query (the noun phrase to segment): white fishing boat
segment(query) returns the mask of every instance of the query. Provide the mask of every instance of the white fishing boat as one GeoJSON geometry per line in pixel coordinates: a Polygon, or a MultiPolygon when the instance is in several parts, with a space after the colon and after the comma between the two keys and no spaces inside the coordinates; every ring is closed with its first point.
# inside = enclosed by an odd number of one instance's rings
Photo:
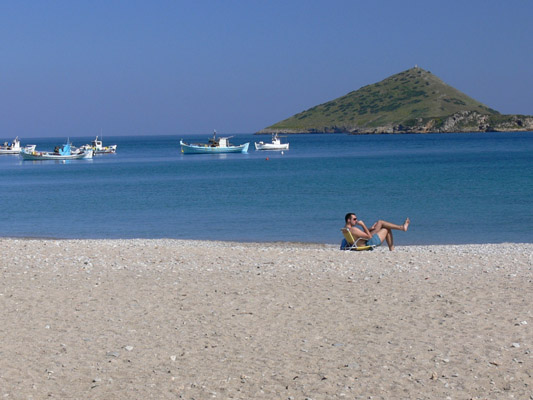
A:
{"type": "Polygon", "coordinates": [[[76,153],[72,153],[72,147],[71,143],[67,142],[66,144],[59,146],[55,148],[54,152],[47,152],[25,149],[20,152],[20,154],[24,160],[64,160],[87,159],[91,159],[94,153],[92,149],[84,150],[79,149],[76,153]]]}
{"type": "Polygon", "coordinates": [[[103,146],[102,140],[99,140],[97,135],[95,139],[90,143],[92,144],[87,144],[80,147],[81,150],[86,150],[91,149],[93,150],[94,154],[109,154],[116,153],[117,145],[103,146]]]}
{"type": "Polygon", "coordinates": [[[231,145],[229,141],[230,137],[224,137],[216,138],[216,131],[214,131],[213,138],[209,139],[208,144],[188,144],[180,140],[181,152],[185,154],[209,154],[232,153],[247,153],[249,146],[249,142],[241,145],[231,145]]]}
{"type": "MultiPolygon", "coordinates": [[[[17,136],[10,145],[7,141],[2,145],[0,145],[0,154],[18,154],[21,152],[22,148],[21,148],[19,140],[17,136]]],[[[36,145],[28,145],[24,148],[30,151],[32,151],[35,149],[36,145]]]]}
{"type": "Polygon", "coordinates": [[[273,134],[271,143],[266,143],[262,141],[258,142],[260,143],[255,142],[255,149],[258,150],[288,150],[289,148],[289,143],[284,143],[282,144],[280,139],[277,134],[273,134]]]}

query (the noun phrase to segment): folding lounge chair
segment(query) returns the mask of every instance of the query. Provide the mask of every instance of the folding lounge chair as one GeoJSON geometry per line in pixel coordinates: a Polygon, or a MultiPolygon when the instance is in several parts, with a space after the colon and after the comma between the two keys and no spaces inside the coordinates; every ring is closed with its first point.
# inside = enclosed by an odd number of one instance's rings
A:
{"type": "Polygon", "coordinates": [[[344,248],[343,250],[359,251],[372,250],[377,246],[373,246],[367,245],[365,244],[366,240],[367,239],[360,238],[356,240],[354,238],[351,232],[346,228],[342,228],[341,230],[348,244],[344,248]]]}

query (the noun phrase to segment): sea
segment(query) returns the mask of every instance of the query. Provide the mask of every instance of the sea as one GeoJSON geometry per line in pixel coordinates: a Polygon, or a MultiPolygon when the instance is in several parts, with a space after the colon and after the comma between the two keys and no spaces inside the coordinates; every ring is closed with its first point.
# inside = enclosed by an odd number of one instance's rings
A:
{"type": "MultiPolygon", "coordinates": [[[[318,134],[292,135],[282,138],[282,142],[290,142],[290,149],[285,151],[255,151],[253,141],[270,141],[270,135],[236,134],[230,139],[233,144],[251,143],[248,154],[192,155],[181,153],[178,141],[207,142],[209,135],[103,136],[104,145],[117,144],[117,153],[97,155],[91,160],[51,161],[23,161],[19,155],[0,155],[0,203],[3,217],[0,226],[0,237],[29,238],[77,238],[81,239],[164,238],[257,242],[295,242],[341,244],[345,213],[353,212],[369,226],[379,218],[401,225],[408,216],[412,222],[407,232],[394,231],[395,245],[457,244],[517,242],[533,243],[533,132],[515,133],[476,133],[377,135],[318,134]]],[[[49,151],[66,142],[67,138],[21,138],[21,145],[36,144],[38,150],[49,151]]],[[[95,137],[69,137],[75,147],[88,143],[95,137]]],[[[13,140],[5,135],[1,142],[13,140]]]]}

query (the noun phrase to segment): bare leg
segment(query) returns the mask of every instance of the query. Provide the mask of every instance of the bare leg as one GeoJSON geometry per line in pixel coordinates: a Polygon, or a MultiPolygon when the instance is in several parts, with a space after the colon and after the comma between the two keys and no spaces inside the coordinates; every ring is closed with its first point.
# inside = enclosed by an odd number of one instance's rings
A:
{"type": "Polygon", "coordinates": [[[394,251],[394,241],[392,231],[393,230],[407,231],[409,226],[410,222],[409,218],[407,218],[403,225],[399,225],[393,224],[389,222],[381,220],[377,221],[372,227],[370,231],[371,235],[378,234],[382,242],[386,241],[388,245],[390,251],[394,251]]]}
{"type": "Polygon", "coordinates": [[[393,235],[391,230],[388,230],[387,233],[386,240],[390,251],[393,251],[394,249],[393,235]]]}
{"type": "Polygon", "coordinates": [[[386,240],[390,250],[392,250],[391,247],[391,246],[393,243],[392,239],[392,235],[391,230],[384,228],[382,228],[376,233],[379,237],[382,243],[386,240]]]}
{"type": "Polygon", "coordinates": [[[379,230],[384,229],[392,230],[393,229],[403,231],[407,231],[408,227],[410,223],[410,219],[408,218],[407,218],[403,225],[397,225],[386,221],[380,220],[375,223],[370,230],[371,234],[377,233],[379,230]]]}

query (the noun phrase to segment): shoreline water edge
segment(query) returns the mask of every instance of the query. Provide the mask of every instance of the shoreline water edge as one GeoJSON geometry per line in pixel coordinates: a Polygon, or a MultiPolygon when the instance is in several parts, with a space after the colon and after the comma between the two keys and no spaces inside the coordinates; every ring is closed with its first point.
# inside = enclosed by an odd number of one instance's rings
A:
{"type": "MultiPolygon", "coordinates": [[[[531,208],[533,192],[530,154],[533,149],[533,132],[527,133],[357,136],[341,135],[299,135],[290,138],[290,150],[279,152],[250,151],[246,154],[232,154],[187,156],[179,152],[179,137],[169,136],[108,137],[105,142],[117,144],[117,153],[97,156],[90,160],[70,161],[22,161],[18,155],[0,157],[0,166],[5,178],[1,180],[0,201],[10,220],[0,228],[1,237],[36,237],[93,239],[166,238],[199,240],[278,241],[340,244],[345,212],[355,212],[369,225],[380,219],[397,222],[409,217],[413,222],[408,233],[396,235],[398,245],[451,244],[509,242],[533,242],[531,208]],[[199,222],[199,218],[209,222],[209,228],[199,222]]],[[[44,138],[30,142],[43,149],[52,148],[60,139],[44,138]]],[[[236,144],[258,141],[253,135],[240,135],[234,139],[236,144]]],[[[200,136],[186,139],[193,142],[207,139],[200,136]]],[[[75,143],[85,143],[95,138],[88,137],[75,143]]]]}
{"type": "Polygon", "coordinates": [[[0,330],[0,395],[4,398],[159,398],[163,399],[220,398],[258,399],[289,398],[337,399],[346,398],[530,398],[533,346],[531,301],[533,243],[464,245],[397,246],[392,253],[383,247],[371,252],[343,252],[336,246],[299,243],[248,243],[161,239],[55,240],[0,238],[0,306],[3,312],[0,330]]]}

